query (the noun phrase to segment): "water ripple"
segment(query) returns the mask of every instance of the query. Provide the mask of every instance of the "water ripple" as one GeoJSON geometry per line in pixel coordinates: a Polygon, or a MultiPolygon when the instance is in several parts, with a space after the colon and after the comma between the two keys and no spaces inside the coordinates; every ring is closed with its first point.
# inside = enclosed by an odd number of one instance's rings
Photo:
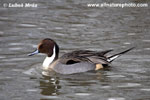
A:
{"type": "Polygon", "coordinates": [[[108,98],[108,100],[127,100],[125,98],[119,97],[111,97],[113,98],[108,98]]]}
{"type": "Polygon", "coordinates": [[[134,87],[141,86],[141,84],[137,83],[123,83],[123,85],[116,86],[118,87],[125,88],[130,87],[134,87]]]}
{"type": "Polygon", "coordinates": [[[93,94],[88,93],[75,93],[75,95],[82,96],[89,96],[93,94]]]}
{"type": "Polygon", "coordinates": [[[29,28],[36,28],[38,26],[34,24],[19,24],[18,27],[29,28]]]}

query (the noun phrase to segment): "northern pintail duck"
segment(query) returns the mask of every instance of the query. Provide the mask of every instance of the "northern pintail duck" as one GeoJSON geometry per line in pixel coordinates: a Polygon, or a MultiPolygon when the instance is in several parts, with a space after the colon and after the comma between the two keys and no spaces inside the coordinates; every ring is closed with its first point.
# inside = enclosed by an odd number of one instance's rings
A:
{"type": "Polygon", "coordinates": [[[47,56],[44,61],[43,64],[43,68],[47,70],[53,70],[58,73],[63,74],[70,74],[84,72],[92,70],[98,70],[106,66],[109,66],[111,62],[117,58],[121,55],[129,51],[134,48],[131,48],[122,52],[109,56],[105,55],[108,53],[112,51],[113,50],[99,51],[81,50],[79,50],[67,53],[63,55],[59,58],[58,57],[59,51],[59,47],[55,41],[51,39],[47,38],[43,40],[38,44],[37,50],[30,54],[28,55],[31,56],[39,53],[43,53],[47,54],[47,56]]]}

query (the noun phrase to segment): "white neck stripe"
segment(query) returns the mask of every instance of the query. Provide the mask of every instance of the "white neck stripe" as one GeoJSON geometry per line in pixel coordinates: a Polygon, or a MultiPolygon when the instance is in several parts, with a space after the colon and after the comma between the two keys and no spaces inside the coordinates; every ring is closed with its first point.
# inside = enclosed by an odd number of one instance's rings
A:
{"type": "Polygon", "coordinates": [[[44,69],[48,69],[49,65],[54,61],[56,54],[55,46],[54,45],[53,52],[53,53],[51,57],[46,57],[43,63],[43,65],[44,69]]]}

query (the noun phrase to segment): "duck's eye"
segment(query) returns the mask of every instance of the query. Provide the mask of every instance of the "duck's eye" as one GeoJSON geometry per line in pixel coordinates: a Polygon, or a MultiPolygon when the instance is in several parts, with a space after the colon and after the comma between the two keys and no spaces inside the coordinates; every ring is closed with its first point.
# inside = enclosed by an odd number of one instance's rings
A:
{"type": "Polygon", "coordinates": [[[42,49],[43,47],[43,45],[41,45],[40,44],[39,49],[42,49]]]}

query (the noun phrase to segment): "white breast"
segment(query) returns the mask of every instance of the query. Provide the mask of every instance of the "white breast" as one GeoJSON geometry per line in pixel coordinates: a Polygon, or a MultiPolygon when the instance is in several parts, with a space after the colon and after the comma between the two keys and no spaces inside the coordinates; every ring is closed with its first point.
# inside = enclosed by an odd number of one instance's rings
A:
{"type": "Polygon", "coordinates": [[[43,67],[44,69],[48,69],[50,64],[52,64],[53,60],[54,61],[56,54],[55,47],[54,45],[53,52],[53,53],[51,57],[46,57],[43,63],[43,67]]]}

